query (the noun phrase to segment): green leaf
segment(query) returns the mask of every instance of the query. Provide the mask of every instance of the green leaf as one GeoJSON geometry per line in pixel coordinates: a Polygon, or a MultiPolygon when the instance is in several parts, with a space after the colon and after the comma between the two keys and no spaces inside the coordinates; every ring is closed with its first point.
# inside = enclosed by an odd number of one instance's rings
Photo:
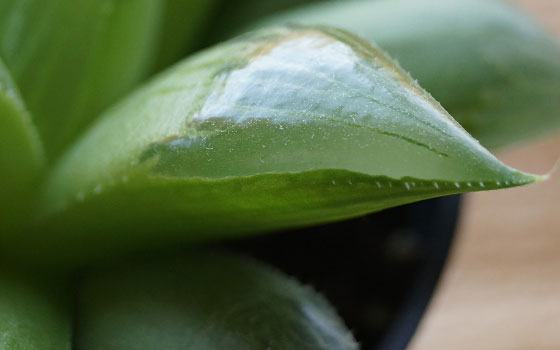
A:
{"type": "Polygon", "coordinates": [[[44,163],[43,149],[35,128],[27,111],[20,97],[16,87],[6,67],[0,59],[0,234],[14,230],[30,208],[33,195],[37,192],[36,183],[43,167],[44,163]]]}
{"type": "Polygon", "coordinates": [[[12,72],[26,103],[43,138],[48,155],[53,158],[105,107],[126,92],[144,76],[151,62],[155,40],[159,31],[162,1],[144,0],[31,0],[27,1],[13,0],[0,1],[0,54],[12,72]]]}
{"type": "MultiPolygon", "coordinates": [[[[210,239],[313,224],[351,217],[414,201],[453,193],[506,187],[533,182],[539,178],[506,167],[467,134],[435,101],[378,49],[349,33],[331,28],[297,28],[281,27],[251,34],[202,53],[176,66],[109,111],[63,158],[50,176],[42,202],[41,234],[49,237],[48,243],[41,241],[41,249],[53,244],[59,258],[64,250],[84,258],[87,252],[107,254],[112,251],[185,240],[210,239]]],[[[31,245],[34,257],[38,254],[36,247],[31,245]]]]}
{"type": "Polygon", "coordinates": [[[262,21],[258,27],[272,24],[293,23],[333,25],[355,32],[376,43],[398,61],[428,91],[447,109],[454,118],[487,147],[503,146],[553,130],[560,125],[560,45],[537,24],[523,14],[501,1],[475,0],[452,1],[444,0],[382,0],[378,1],[353,1],[333,2],[308,6],[262,21]]]}
{"type": "Polygon", "coordinates": [[[154,66],[154,70],[158,71],[175,62],[187,52],[197,46],[199,40],[202,35],[202,30],[209,20],[213,10],[216,6],[217,0],[164,0],[165,11],[158,42],[158,47],[156,60],[154,66]]]}
{"type": "Polygon", "coordinates": [[[50,281],[46,279],[24,278],[25,273],[8,273],[4,271],[0,275],[0,349],[5,350],[70,350],[70,314],[67,303],[63,301],[65,294],[50,281]]]}
{"type": "Polygon", "coordinates": [[[89,279],[82,288],[76,348],[82,350],[135,350],[186,349],[209,350],[235,350],[290,349],[343,350],[358,349],[357,345],[336,314],[327,302],[310,288],[299,285],[296,281],[253,261],[226,255],[209,254],[140,265],[128,265],[107,273],[100,273],[89,279]]]}
{"type": "Polygon", "coordinates": [[[208,29],[206,39],[212,44],[230,39],[242,28],[246,27],[248,23],[251,23],[276,13],[280,11],[289,9],[306,4],[326,0],[269,0],[265,1],[257,0],[237,0],[235,1],[221,1],[216,13],[213,17],[212,25],[208,29]]]}

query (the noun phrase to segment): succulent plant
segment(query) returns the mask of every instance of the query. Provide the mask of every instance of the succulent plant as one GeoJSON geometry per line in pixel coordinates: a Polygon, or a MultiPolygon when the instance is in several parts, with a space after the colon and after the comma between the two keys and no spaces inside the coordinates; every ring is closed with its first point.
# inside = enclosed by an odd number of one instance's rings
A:
{"type": "Polygon", "coordinates": [[[353,349],[359,346],[327,301],[312,289],[259,262],[226,252],[201,248],[199,244],[342,220],[425,199],[457,193],[505,188],[537,182],[546,177],[524,173],[500,162],[468,132],[490,146],[502,146],[558,125],[560,47],[535,24],[500,2],[471,0],[460,2],[427,1],[420,6],[412,0],[319,3],[251,23],[254,30],[196,53],[153,75],[218,34],[219,23],[213,23],[213,35],[203,36],[220,2],[199,0],[104,0],[0,0],[0,254],[0,349],[353,349]],[[151,251],[179,246],[191,246],[179,256],[150,257],[151,251]],[[116,263],[132,254],[134,261],[116,263]]]}

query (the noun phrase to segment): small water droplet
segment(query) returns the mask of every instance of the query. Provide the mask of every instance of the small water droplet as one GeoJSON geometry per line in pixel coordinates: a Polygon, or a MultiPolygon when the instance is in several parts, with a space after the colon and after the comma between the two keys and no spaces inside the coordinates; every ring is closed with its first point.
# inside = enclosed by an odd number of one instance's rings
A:
{"type": "Polygon", "coordinates": [[[496,185],[499,186],[501,185],[501,182],[500,181],[496,181],[496,185]]]}
{"type": "Polygon", "coordinates": [[[334,185],[336,185],[336,182],[333,178],[332,183],[334,185]]]}
{"type": "Polygon", "coordinates": [[[434,187],[437,189],[439,189],[439,184],[437,182],[433,182],[434,187]]]}
{"type": "Polygon", "coordinates": [[[467,182],[467,186],[470,187],[472,187],[472,183],[471,182],[467,182]]]}
{"type": "Polygon", "coordinates": [[[454,184],[456,188],[460,188],[461,187],[459,183],[457,182],[454,183],[454,184]]]}
{"type": "Polygon", "coordinates": [[[352,181],[350,180],[348,180],[348,184],[351,185],[352,185],[352,181]]]}
{"type": "Polygon", "coordinates": [[[376,184],[378,188],[381,188],[381,186],[380,182],[377,181],[376,184]]]}
{"type": "Polygon", "coordinates": [[[503,182],[506,184],[504,185],[508,185],[511,183],[508,181],[503,182]]]}
{"type": "Polygon", "coordinates": [[[404,182],[404,184],[407,190],[410,190],[410,186],[408,182],[404,182]]]}
{"type": "Polygon", "coordinates": [[[485,186],[483,182],[479,182],[480,187],[484,187],[485,186]]]}

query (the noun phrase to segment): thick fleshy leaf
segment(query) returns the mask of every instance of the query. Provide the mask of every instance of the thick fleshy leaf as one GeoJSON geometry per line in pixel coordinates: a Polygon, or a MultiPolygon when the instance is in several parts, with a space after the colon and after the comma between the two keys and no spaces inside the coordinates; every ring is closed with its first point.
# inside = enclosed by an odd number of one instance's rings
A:
{"type": "Polygon", "coordinates": [[[536,23],[504,2],[489,0],[463,0],[459,1],[437,0],[381,0],[377,1],[346,1],[312,5],[265,20],[260,25],[293,23],[334,25],[357,33],[376,43],[400,63],[429,92],[451,113],[456,120],[487,147],[503,146],[553,130],[560,125],[560,45],[536,23]]]}
{"type": "Polygon", "coordinates": [[[107,112],[103,118],[60,162],[50,177],[42,202],[43,227],[49,243],[65,247],[84,256],[84,249],[109,251],[135,245],[164,244],[177,239],[209,239],[312,224],[355,216],[422,199],[459,192],[499,188],[534,182],[537,178],[506,167],[475,141],[424,91],[386,56],[365,41],[346,32],[330,28],[296,28],[283,27],[254,33],[202,53],[166,72],[125,101],[107,112]]]}
{"type": "Polygon", "coordinates": [[[164,0],[165,8],[164,17],[162,23],[162,29],[159,36],[157,54],[153,70],[158,71],[181,58],[187,52],[200,44],[199,42],[204,26],[209,20],[218,0],[164,0]]]}
{"type": "Polygon", "coordinates": [[[37,192],[36,183],[44,164],[43,150],[38,135],[29,115],[20,97],[16,87],[8,71],[0,59],[0,236],[15,229],[30,208],[33,195],[37,192]]]}
{"type": "Polygon", "coordinates": [[[51,281],[44,279],[24,278],[22,273],[12,273],[0,272],[0,349],[5,350],[70,350],[71,332],[71,326],[70,311],[68,305],[64,300],[66,295],[59,288],[54,286],[51,281]]]}
{"type": "Polygon", "coordinates": [[[226,255],[208,254],[208,255],[140,265],[124,266],[117,270],[91,277],[82,288],[76,348],[82,350],[158,350],[162,349],[233,350],[291,349],[342,350],[358,349],[357,345],[336,314],[324,299],[309,288],[301,286],[295,281],[254,261],[226,255]]]}
{"type": "Polygon", "coordinates": [[[27,1],[13,0],[0,1],[0,51],[13,75],[43,139],[48,155],[52,157],[62,150],[100,111],[128,90],[144,76],[154,53],[154,42],[159,30],[162,1],[144,0],[31,0],[27,1]]]}

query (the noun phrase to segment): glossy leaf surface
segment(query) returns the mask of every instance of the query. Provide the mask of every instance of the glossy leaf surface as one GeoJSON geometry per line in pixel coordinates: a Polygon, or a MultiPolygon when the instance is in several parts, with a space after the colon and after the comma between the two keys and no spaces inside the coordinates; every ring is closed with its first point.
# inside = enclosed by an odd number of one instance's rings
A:
{"type": "Polygon", "coordinates": [[[560,45],[538,25],[525,15],[501,1],[475,0],[450,1],[444,0],[381,0],[377,1],[344,1],[312,5],[265,20],[261,25],[293,23],[334,25],[359,34],[376,43],[400,63],[429,92],[445,107],[456,120],[487,147],[504,146],[560,127],[560,45]]]}
{"type": "Polygon", "coordinates": [[[51,285],[52,281],[42,280],[31,280],[22,277],[22,272],[17,275],[3,272],[0,275],[0,349],[5,350],[70,350],[71,327],[70,312],[58,288],[51,285]]]}
{"type": "Polygon", "coordinates": [[[506,187],[532,182],[537,178],[506,167],[474,140],[423,90],[380,51],[361,39],[343,31],[326,28],[283,28],[254,33],[197,55],[163,74],[121,104],[108,111],[99,123],[65,156],[52,174],[43,198],[43,216],[51,244],[71,247],[74,243],[94,252],[101,245],[105,253],[122,245],[128,247],[156,242],[160,244],[177,239],[208,239],[312,224],[355,216],[414,201],[452,193],[506,187]]]}
{"type": "Polygon", "coordinates": [[[0,236],[15,228],[18,222],[22,220],[27,208],[30,204],[31,198],[37,189],[35,185],[44,163],[43,149],[36,130],[27,111],[16,87],[8,71],[0,59],[0,236]]]}
{"type": "Polygon", "coordinates": [[[241,350],[284,349],[349,350],[359,348],[329,304],[312,290],[281,274],[251,261],[225,255],[207,254],[207,255],[150,264],[128,266],[90,278],[83,288],[80,300],[80,329],[75,347],[80,350],[161,350],[187,349],[208,350],[241,350]]]}
{"type": "Polygon", "coordinates": [[[48,155],[52,158],[62,150],[102,109],[126,92],[144,76],[152,58],[155,40],[159,29],[162,2],[150,0],[31,0],[27,1],[13,0],[0,1],[0,54],[10,69],[43,139],[48,155]]]}

